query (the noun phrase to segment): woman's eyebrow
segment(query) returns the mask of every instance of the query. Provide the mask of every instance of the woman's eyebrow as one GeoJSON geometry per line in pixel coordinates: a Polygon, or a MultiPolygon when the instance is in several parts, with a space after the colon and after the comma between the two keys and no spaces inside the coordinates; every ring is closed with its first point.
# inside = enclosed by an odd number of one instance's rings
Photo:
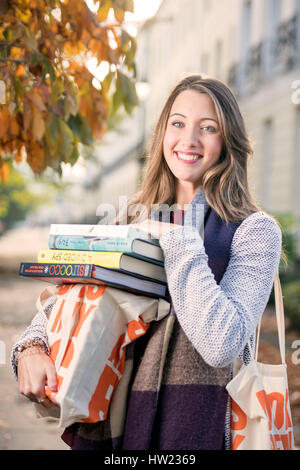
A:
{"type": "MultiPolygon", "coordinates": [[[[210,120],[216,122],[218,125],[218,121],[213,118],[209,117],[204,117],[200,119],[200,122],[207,120],[210,120]]],[[[174,113],[169,117],[172,118],[174,116],[180,116],[184,118],[186,118],[186,116],[180,113],[174,113]]]]}
{"type": "Polygon", "coordinates": [[[170,115],[170,118],[177,115],[182,117],[186,118],[186,116],[180,113],[172,113],[174,114],[170,115]]]}
{"type": "Polygon", "coordinates": [[[213,118],[207,117],[203,117],[205,118],[201,118],[200,121],[210,120],[216,122],[218,125],[218,121],[213,118]]]}

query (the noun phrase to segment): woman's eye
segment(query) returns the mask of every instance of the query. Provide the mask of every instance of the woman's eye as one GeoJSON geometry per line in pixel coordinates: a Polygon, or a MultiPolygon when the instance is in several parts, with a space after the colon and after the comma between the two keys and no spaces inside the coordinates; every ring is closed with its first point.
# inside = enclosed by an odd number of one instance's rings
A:
{"type": "Polygon", "coordinates": [[[207,131],[208,132],[212,132],[210,133],[215,132],[216,132],[216,128],[212,126],[205,126],[200,128],[202,129],[201,130],[207,131]]]}
{"type": "Polygon", "coordinates": [[[184,124],[182,122],[178,121],[175,121],[171,123],[172,125],[172,126],[180,128],[182,128],[184,124]]]}

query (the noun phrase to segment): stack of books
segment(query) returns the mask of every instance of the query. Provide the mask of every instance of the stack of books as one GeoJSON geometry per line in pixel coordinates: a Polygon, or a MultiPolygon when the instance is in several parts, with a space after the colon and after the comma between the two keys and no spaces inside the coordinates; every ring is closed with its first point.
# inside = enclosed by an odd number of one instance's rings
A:
{"type": "Polygon", "coordinates": [[[150,234],[129,225],[92,225],[70,224],[51,224],[48,242],[48,249],[44,249],[39,252],[37,262],[22,262],[20,266],[19,275],[29,277],[56,284],[79,283],[102,284],[126,290],[135,293],[157,298],[163,298],[169,300],[169,295],[164,267],[164,261],[163,252],[157,239],[153,239],[150,234]]]}

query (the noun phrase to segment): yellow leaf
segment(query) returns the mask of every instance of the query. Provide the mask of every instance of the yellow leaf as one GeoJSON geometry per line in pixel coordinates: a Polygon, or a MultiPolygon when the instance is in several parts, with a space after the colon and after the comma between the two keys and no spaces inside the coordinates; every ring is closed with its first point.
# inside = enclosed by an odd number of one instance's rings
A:
{"type": "Polygon", "coordinates": [[[104,22],[107,18],[109,11],[112,6],[111,1],[109,0],[103,0],[101,3],[101,5],[97,13],[98,18],[100,22],[104,22]]]}
{"type": "Polygon", "coordinates": [[[23,11],[16,7],[15,10],[15,14],[17,19],[21,20],[23,23],[28,24],[31,17],[31,13],[30,9],[24,9],[23,11]]]}
{"type": "Polygon", "coordinates": [[[37,107],[33,107],[33,113],[32,130],[32,134],[34,138],[34,139],[39,140],[41,139],[45,132],[45,123],[41,112],[40,111],[37,107]]]}

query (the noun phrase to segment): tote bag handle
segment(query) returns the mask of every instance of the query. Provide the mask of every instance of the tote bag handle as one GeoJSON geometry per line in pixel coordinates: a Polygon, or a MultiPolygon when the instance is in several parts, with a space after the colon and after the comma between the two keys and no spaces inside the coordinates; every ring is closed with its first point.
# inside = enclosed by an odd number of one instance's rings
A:
{"type": "MultiPolygon", "coordinates": [[[[274,281],[275,306],[277,328],[278,332],[279,346],[282,364],[286,364],[285,357],[285,331],[284,312],[283,299],[281,285],[279,275],[277,271],[274,281]]],[[[259,342],[261,323],[261,319],[258,324],[257,335],[255,356],[255,360],[257,361],[258,355],[259,342]]]]}

